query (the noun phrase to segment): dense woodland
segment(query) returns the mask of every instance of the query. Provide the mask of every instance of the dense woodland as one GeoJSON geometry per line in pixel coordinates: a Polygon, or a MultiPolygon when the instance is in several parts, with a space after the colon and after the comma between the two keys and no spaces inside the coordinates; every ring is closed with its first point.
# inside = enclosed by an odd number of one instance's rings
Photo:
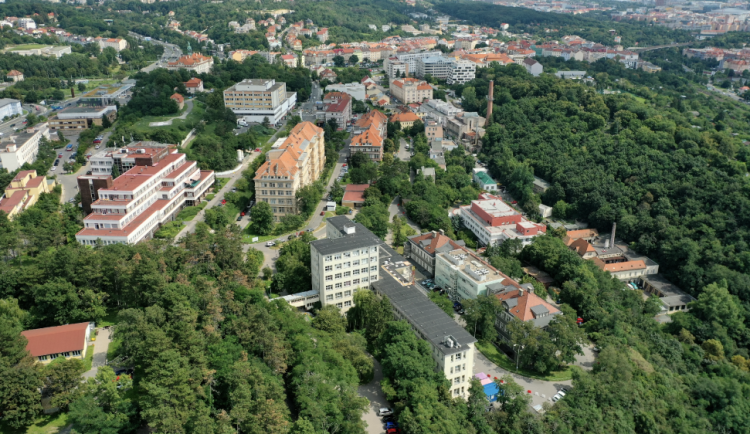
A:
{"type": "Polygon", "coordinates": [[[488,3],[442,2],[435,5],[435,9],[450,16],[476,24],[497,27],[499,23],[510,23],[510,31],[514,33],[528,33],[542,40],[553,40],[568,35],[577,35],[589,40],[609,46],[615,46],[614,36],[622,36],[621,44],[626,47],[663,45],[675,42],[687,42],[695,40],[687,31],[670,29],[652,24],[637,22],[618,23],[602,17],[592,17],[535,11],[530,9],[493,5],[488,3]],[[616,29],[616,35],[610,34],[609,29],[616,29]]]}

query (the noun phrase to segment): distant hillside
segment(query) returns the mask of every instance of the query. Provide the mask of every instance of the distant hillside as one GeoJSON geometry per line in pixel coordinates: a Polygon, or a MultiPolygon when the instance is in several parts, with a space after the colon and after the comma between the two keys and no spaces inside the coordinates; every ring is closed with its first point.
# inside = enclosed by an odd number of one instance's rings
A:
{"type": "Polygon", "coordinates": [[[536,11],[530,9],[501,6],[478,2],[444,2],[435,5],[435,9],[450,16],[476,24],[494,27],[498,27],[500,23],[509,23],[511,32],[518,33],[528,32],[538,37],[554,39],[566,35],[574,34],[605,45],[615,45],[614,36],[609,33],[610,28],[616,30],[616,34],[622,37],[622,45],[626,47],[638,45],[643,46],[660,45],[675,42],[686,42],[694,40],[688,31],[674,30],[639,22],[620,23],[611,21],[600,15],[576,16],[536,11]],[[546,29],[556,30],[548,33],[546,29]]]}

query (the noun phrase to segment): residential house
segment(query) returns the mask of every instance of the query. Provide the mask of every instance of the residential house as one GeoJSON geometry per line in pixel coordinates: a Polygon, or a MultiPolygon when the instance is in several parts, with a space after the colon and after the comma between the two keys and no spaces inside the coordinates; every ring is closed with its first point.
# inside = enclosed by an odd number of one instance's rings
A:
{"type": "Polygon", "coordinates": [[[368,156],[371,161],[382,161],[383,157],[383,138],[379,135],[379,131],[375,125],[371,124],[368,130],[354,136],[351,140],[349,148],[351,157],[357,152],[361,152],[368,156]]]}
{"type": "Polygon", "coordinates": [[[390,92],[392,96],[404,104],[419,103],[432,98],[433,94],[433,88],[425,81],[412,78],[399,79],[391,80],[390,85],[390,92]]]}
{"type": "Polygon", "coordinates": [[[436,122],[432,121],[428,121],[425,125],[425,135],[428,141],[435,139],[443,139],[443,129],[441,125],[436,122]]]}
{"type": "Polygon", "coordinates": [[[352,116],[352,98],[349,94],[342,92],[330,92],[325,95],[323,100],[324,104],[323,112],[324,110],[325,121],[335,120],[339,128],[345,129],[350,123],[352,116]]]}
{"type": "Polygon", "coordinates": [[[543,71],[543,66],[538,62],[532,58],[526,57],[523,61],[523,65],[527,71],[529,73],[535,77],[539,76],[543,71]]]}
{"type": "Polygon", "coordinates": [[[329,69],[325,69],[322,73],[319,74],[319,79],[322,80],[327,80],[333,82],[337,81],[337,75],[333,70],[329,69]]]}
{"type": "Polygon", "coordinates": [[[493,179],[490,176],[485,168],[473,168],[473,181],[477,183],[480,189],[480,190],[488,192],[497,192],[498,188],[497,182],[493,179]]]}
{"type": "Polygon", "coordinates": [[[181,69],[186,69],[196,74],[209,73],[214,63],[213,57],[204,56],[198,53],[195,53],[191,55],[182,56],[173,62],[168,62],[167,69],[175,71],[181,69]]]}
{"type": "Polygon", "coordinates": [[[178,93],[174,93],[170,98],[172,100],[176,102],[179,110],[182,110],[184,106],[184,97],[178,93]]]}
{"type": "Polygon", "coordinates": [[[291,68],[296,68],[298,65],[298,59],[296,55],[290,54],[284,54],[286,55],[281,55],[281,58],[285,65],[291,68]]]}
{"type": "Polygon", "coordinates": [[[353,134],[360,134],[374,126],[377,130],[381,138],[385,139],[387,135],[387,126],[388,120],[387,116],[378,110],[370,110],[370,111],[361,116],[355,123],[353,127],[353,134]]]}
{"type": "Polygon", "coordinates": [[[23,73],[17,70],[13,69],[14,70],[10,70],[6,76],[6,77],[14,83],[19,82],[24,80],[24,76],[23,73]]]}
{"type": "Polygon", "coordinates": [[[394,123],[399,122],[402,130],[405,128],[409,128],[413,126],[414,122],[420,120],[419,116],[412,112],[407,112],[403,113],[395,113],[390,117],[390,122],[394,123]]]}
{"type": "Polygon", "coordinates": [[[19,171],[11,182],[6,188],[4,193],[0,199],[0,211],[4,211],[8,218],[12,220],[22,211],[34,205],[38,200],[42,193],[51,193],[56,185],[55,179],[48,179],[44,176],[38,176],[36,170],[19,171]]]}
{"type": "Polygon", "coordinates": [[[466,246],[463,240],[454,241],[449,237],[445,235],[443,229],[438,232],[433,231],[408,237],[404,247],[404,257],[411,260],[425,270],[430,275],[434,277],[435,273],[436,255],[440,253],[452,251],[466,246]]]}
{"type": "Polygon", "coordinates": [[[188,93],[192,95],[204,91],[203,82],[201,79],[194,77],[184,83],[188,93]]]}
{"type": "Polygon", "coordinates": [[[7,136],[0,138],[0,168],[5,169],[9,172],[17,170],[27,163],[31,164],[35,162],[39,151],[39,145],[42,138],[49,138],[49,129],[46,124],[42,124],[33,128],[29,128],[21,132],[12,132],[7,136]]]}
{"type": "Polygon", "coordinates": [[[529,283],[520,285],[509,285],[495,293],[493,290],[493,295],[501,301],[504,309],[496,318],[495,326],[499,333],[500,338],[507,343],[512,345],[510,334],[508,330],[507,325],[513,321],[519,320],[525,322],[530,322],[537,328],[545,329],[557,315],[562,315],[561,311],[534,293],[534,287],[529,283]]]}

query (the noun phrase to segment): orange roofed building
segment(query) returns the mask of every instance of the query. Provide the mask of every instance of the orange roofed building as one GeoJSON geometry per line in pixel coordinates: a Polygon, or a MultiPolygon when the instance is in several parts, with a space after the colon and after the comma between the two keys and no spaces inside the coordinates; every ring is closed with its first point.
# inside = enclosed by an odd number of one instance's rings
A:
{"type": "Polygon", "coordinates": [[[357,152],[361,152],[368,156],[371,161],[382,161],[383,157],[383,139],[380,135],[378,130],[374,124],[371,124],[369,129],[353,137],[350,144],[350,157],[354,155],[357,152]]]}
{"type": "Polygon", "coordinates": [[[402,78],[391,81],[390,86],[390,92],[392,96],[403,104],[420,103],[427,99],[432,99],[433,95],[433,88],[425,81],[413,78],[402,78]]]}
{"type": "Polygon", "coordinates": [[[214,63],[213,57],[204,56],[198,53],[194,53],[194,54],[181,57],[174,62],[170,62],[166,65],[168,70],[174,70],[185,69],[193,72],[196,74],[209,73],[214,63]]]}
{"type": "Polygon", "coordinates": [[[358,134],[368,130],[371,126],[375,126],[377,128],[379,135],[383,138],[387,138],[387,130],[388,116],[377,110],[372,110],[363,115],[355,122],[353,130],[354,134],[358,134]]]}
{"type": "Polygon", "coordinates": [[[176,214],[185,207],[198,204],[215,180],[214,171],[199,170],[196,161],[188,161],[185,154],[177,152],[172,146],[151,142],[133,144],[115,151],[104,150],[92,156],[90,160],[93,167],[105,166],[109,171],[97,171],[98,175],[85,175],[77,178],[83,210],[90,213],[84,219],[84,228],[75,235],[79,243],[87,245],[124,243],[133,244],[152,237],[162,224],[173,221],[176,214]],[[116,165],[121,175],[113,180],[111,172],[116,165]]]}
{"type": "Polygon", "coordinates": [[[325,158],[324,130],[309,122],[301,122],[293,128],[288,137],[278,139],[266,156],[266,160],[255,173],[255,193],[258,202],[265,202],[269,204],[273,212],[275,221],[288,214],[295,214],[299,212],[296,199],[296,192],[300,189],[315,182],[324,170],[325,158]]]}
{"type": "Polygon", "coordinates": [[[42,193],[50,193],[56,184],[54,179],[47,180],[45,176],[38,176],[36,170],[19,171],[6,189],[4,194],[0,199],[0,211],[4,211],[7,215],[9,219],[13,219],[20,212],[32,206],[38,201],[39,197],[42,193]]]}
{"type": "Polygon", "coordinates": [[[495,324],[501,338],[507,342],[510,342],[510,337],[507,329],[507,325],[514,320],[533,323],[535,327],[542,328],[546,328],[554,317],[563,313],[534,293],[532,284],[528,283],[519,285],[509,286],[494,294],[502,303],[504,310],[498,314],[495,324]]]}
{"type": "Polygon", "coordinates": [[[405,128],[409,128],[413,125],[415,121],[420,120],[419,116],[414,113],[409,111],[404,113],[396,113],[391,116],[390,122],[394,123],[399,122],[402,130],[405,128]]]}

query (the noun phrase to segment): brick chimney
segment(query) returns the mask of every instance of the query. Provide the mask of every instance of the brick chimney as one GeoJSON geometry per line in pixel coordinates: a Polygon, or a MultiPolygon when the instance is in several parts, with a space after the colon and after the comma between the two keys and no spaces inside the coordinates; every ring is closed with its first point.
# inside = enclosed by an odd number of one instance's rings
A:
{"type": "Polygon", "coordinates": [[[488,97],[487,113],[486,117],[486,121],[485,125],[488,126],[490,125],[492,118],[493,105],[494,93],[494,80],[490,80],[489,84],[488,97]]]}

